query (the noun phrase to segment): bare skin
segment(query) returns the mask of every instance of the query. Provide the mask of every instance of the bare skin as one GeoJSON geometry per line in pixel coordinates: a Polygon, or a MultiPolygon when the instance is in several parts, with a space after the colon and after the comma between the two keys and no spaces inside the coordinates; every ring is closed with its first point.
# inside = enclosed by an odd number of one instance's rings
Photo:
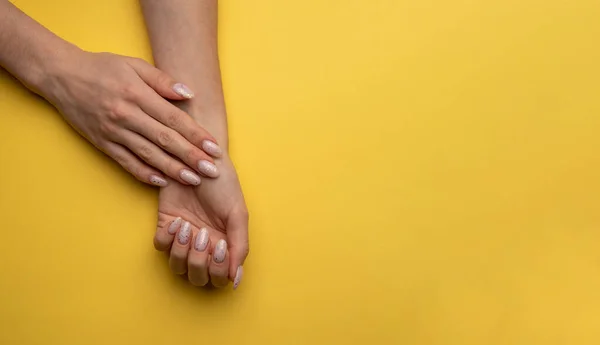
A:
{"type": "Polygon", "coordinates": [[[159,194],[158,226],[154,241],[156,249],[164,251],[170,250],[170,267],[175,274],[187,274],[191,283],[198,286],[205,286],[210,279],[213,286],[220,287],[227,285],[229,280],[234,281],[234,288],[238,285],[241,278],[238,273],[239,259],[244,259],[248,251],[248,240],[247,236],[248,222],[248,212],[245,205],[237,175],[230,159],[226,156],[219,160],[218,164],[222,172],[220,177],[213,181],[205,181],[201,187],[190,187],[174,183],[162,189],[159,194]],[[178,216],[191,224],[191,234],[189,241],[179,241],[182,228],[180,227],[177,235],[168,233],[169,227],[178,216]],[[206,249],[202,249],[198,235],[201,228],[206,228],[209,236],[209,242],[206,249]],[[218,240],[225,240],[228,246],[221,261],[215,253],[218,240]],[[231,258],[232,253],[238,257],[231,258]]]}
{"type": "Polygon", "coordinates": [[[170,267],[175,274],[187,274],[188,278],[194,285],[203,286],[210,281],[214,286],[221,287],[232,281],[235,288],[240,284],[243,271],[242,266],[248,254],[248,212],[237,175],[228,153],[227,121],[217,51],[217,0],[174,0],[166,2],[159,0],[141,0],[142,7],[149,34],[156,66],[198,91],[193,99],[178,104],[213,135],[223,149],[223,156],[214,160],[220,172],[220,178],[207,180],[197,187],[173,184],[161,189],[159,196],[158,225],[154,242],[157,250],[170,251],[170,267]],[[204,227],[208,231],[209,242],[204,251],[196,251],[196,240],[204,227]],[[177,234],[169,234],[169,228],[175,222],[177,234]],[[186,221],[191,224],[190,230],[185,225],[186,221]],[[177,216],[183,220],[177,222],[177,216]]]}
{"type": "Polygon", "coordinates": [[[220,157],[221,151],[215,143],[216,139],[183,112],[165,99],[178,100],[193,98],[193,93],[189,88],[143,60],[106,53],[92,53],[84,51],[58,37],[22,12],[7,0],[0,0],[0,65],[16,77],[26,86],[46,99],[58,109],[68,123],[94,145],[111,157],[142,182],[164,187],[167,183],[165,175],[182,184],[197,185],[201,182],[198,174],[208,177],[218,177],[218,171],[214,165],[213,157],[220,157]]]}
{"type": "Polygon", "coordinates": [[[142,4],[149,31],[156,63],[160,70],[142,60],[113,54],[85,52],[56,36],[5,0],[0,1],[0,64],[26,86],[52,103],[75,129],[98,148],[110,156],[141,181],[162,187],[159,198],[159,221],[155,241],[156,248],[171,251],[171,267],[175,273],[187,273],[193,284],[204,285],[209,281],[216,286],[224,286],[231,280],[237,288],[242,276],[242,266],[248,253],[248,213],[235,169],[228,155],[227,124],[216,45],[217,0],[143,0],[142,4]],[[199,233],[207,235],[203,251],[192,245],[199,233]],[[186,107],[188,114],[166,100],[179,101],[179,107],[186,107]],[[201,183],[199,174],[210,178],[201,183]]]}

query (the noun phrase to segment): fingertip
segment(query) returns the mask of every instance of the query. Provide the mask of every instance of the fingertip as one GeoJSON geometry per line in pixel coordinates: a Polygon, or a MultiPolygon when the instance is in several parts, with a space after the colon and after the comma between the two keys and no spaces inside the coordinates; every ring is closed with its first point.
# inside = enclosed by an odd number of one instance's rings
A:
{"type": "Polygon", "coordinates": [[[236,290],[239,286],[243,277],[244,269],[243,271],[243,266],[239,265],[235,271],[235,276],[233,280],[233,289],[236,290]]]}
{"type": "Polygon", "coordinates": [[[239,274],[238,270],[243,266],[248,253],[247,247],[236,247],[234,246],[229,249],[230,264],[229,271],[229,278],[234,284],[239,274]]]}
{"type": "Polygon", "coordinates": [[[165,179],[159,176],[155,175],[151,175],[149,179],[150,183],[153,185],[160,187],[165,187],[168,185],[168,181],[165,179]]]}
{"type": "Polygon", "coordinates": [[[175,83],[172,87],[172,89],[175,93],[176,94],[184,99],[191,99],[195,96],[193,92],[189,87],[182,83],[175,83]]]}
{"type": "Polygon", "coordinates": [[[218,158],[222,157],[223,153],[222,149],[214,142],[210,140],[207,139],[202,141],[202,148],[205,152],[213,157],[218,158]]]}
{"type": "Polygon", "coordinates": [[[219,264],[224,263],[228,256],[227,243],[225,239],[221,239],[216,243],[213,254],[213,258],[214,262],[219,264]]]}
{"type": "Polygon", "coordinates": [[[164,225],[159,225],[153,240],[153,243],[156,250],[161,251],[165,251],[169,250],[172,244],[175,235],[181,226],[182,221],[181,217],[177,217],[168,223],[164,225]]]}

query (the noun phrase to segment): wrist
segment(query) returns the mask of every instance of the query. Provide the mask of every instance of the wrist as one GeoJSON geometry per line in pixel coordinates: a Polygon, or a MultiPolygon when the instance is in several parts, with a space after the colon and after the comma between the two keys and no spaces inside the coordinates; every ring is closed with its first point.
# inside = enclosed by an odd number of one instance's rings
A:
{"type": "Polygon", "coordinates": [[[59,48],[38,59],[29,72],[25,80],[26,85],[33,91],[41,95],[52,102],[55,97],[58,85],[65,75],[73,66],[82,50],[67,42],[63,42],[66,43],[59,48]]]}
{"type": "Polygon", "coordinates": [[[217,109],[209,108],[200,106],[193,98],[192,100],[179,102],[178,106],[187,113],[201,126],[213,136],[214,136],[221,148],[226,151],[228,150],[228,133],[227,118],[225,110],[220,107],[217,109]]]}

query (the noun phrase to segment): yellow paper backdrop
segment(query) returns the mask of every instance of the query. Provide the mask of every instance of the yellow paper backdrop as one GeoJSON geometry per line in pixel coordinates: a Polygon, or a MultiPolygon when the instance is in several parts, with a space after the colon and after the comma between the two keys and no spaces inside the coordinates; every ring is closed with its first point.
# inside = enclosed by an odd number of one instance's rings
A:
{"type": "MultiPolygon", "coordinates": [[[[244,280],[239,290],[204,291],[170,274],[165,257],[151,247],[157,204],[156,190],[138,183],[71,130],[51,107],[2,72],[0,81],[0,344],[425,344],[598,344],[600,337],[600,5],[597,0],[369,0],[221,0],[220,5],[220,49],[234,156],[251,212],[251,251],[244,280]]],[[[107,51],[150,59],[150,50],[139,7],[135,0],[15,0],[16,5],[61,36],[90,51],[107,51]]]]}

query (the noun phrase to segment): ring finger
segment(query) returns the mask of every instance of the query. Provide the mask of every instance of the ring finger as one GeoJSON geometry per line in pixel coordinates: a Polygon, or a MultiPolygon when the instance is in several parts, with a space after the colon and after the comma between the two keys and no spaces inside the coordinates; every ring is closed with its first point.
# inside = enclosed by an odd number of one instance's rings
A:
{"type": "Polygon", "coordinates": [[[126,147],[148,164],[160,170],[170,177],[184,184],[195,185],[199,185],[201,181],[200,177],[194,172],[188,168],[181,162],[170,156],[154,144],[138,134],[130,131],[128,131],[116,141],[126,147]]]}

